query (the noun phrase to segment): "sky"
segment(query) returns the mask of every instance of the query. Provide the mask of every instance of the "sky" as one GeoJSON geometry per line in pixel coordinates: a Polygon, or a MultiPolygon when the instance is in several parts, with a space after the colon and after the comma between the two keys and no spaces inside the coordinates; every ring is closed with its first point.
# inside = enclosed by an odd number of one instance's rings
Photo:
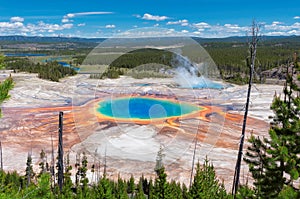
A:
{"type": "Polygon", "coordinates": [[[255,0],[250,1],[238,0],[84,0],[29,0],[25,1],[21,0],[3,0],[0,4],[0,35],[50,36],[78,37],[97,38],[95,37],[138,36],[152,36],[156,35],[160,36],[165,35],[174,36],[178,35],[183,36],[195,36],[209,38],[216,38],[234,36],[246,36],[249,32],[251,25],[254,19],[260,26],[260,33],[267,36],[296,35],[300,35],[300,4],[299,0],[255,0]]]}

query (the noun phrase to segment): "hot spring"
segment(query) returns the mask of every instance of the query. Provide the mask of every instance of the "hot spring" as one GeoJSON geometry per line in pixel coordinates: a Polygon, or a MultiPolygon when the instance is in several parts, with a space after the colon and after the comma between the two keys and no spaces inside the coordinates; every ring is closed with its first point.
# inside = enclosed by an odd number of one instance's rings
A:
{"type": "Polygon", "coordinates": [[[165,99],[161,99],[145,97],[127,97],[123,98],[119,98],[110,100],[101,101],[98,105],[97,112],[107,117],[118,119],[136,119],[140,120],[161,119],[175,117],[177,117],[189,114],[194,113],[202,109],[201,107],[191,104],[185,102],[181,102],[173,101],[165,99]]]}

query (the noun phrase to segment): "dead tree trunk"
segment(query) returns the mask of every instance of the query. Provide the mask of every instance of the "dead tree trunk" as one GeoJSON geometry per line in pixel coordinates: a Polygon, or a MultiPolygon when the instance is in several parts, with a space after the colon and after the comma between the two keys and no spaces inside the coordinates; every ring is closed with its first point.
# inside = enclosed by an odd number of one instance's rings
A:
{"type": "Polygon", "coordinates": [[[258,33],[259,29],[257,24],[253,21],[252,27],[251,30],[251,40],[249,44],[250,57],[247,62],[247,64],[250,70],[250,75],[249,79],[247,96],[245,110],[243,121],[242,131],[241,135],[239,148],[237,160],[235,168],[234,181],[233,180],[232,193],[234,195],[236,195],[239,184],[239,180],[241,163],[243,151],[243,147],[245,134],[246,126],[248,111],[248,106],[249,108],[251,90],[255,64],[256,54],[256,50],[258,39],[258,33]]]}
{"type": "Polygon", "coordinates": [[[2,147],[2,143],[0,140],[0,149],[1,163],[1,171],[3,171],[3,158],[2,147]]]}
{"type": "Polygon", "coordinates": [[[59,187],[61,192],[62,192],[63,184],[63,166],[63,140],[62,136],[63,132],[63,112],[59,112],[59,135],[58,152],[58,185],[59,187]]]}

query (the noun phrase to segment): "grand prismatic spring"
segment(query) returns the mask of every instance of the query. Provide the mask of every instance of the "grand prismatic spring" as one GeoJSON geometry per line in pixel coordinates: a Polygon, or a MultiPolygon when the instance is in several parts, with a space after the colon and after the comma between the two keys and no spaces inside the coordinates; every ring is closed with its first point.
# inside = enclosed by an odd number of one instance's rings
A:
{"type": "Polygon", "coordinates": [[[186,103],[155,98],[145,97],[127,97],[123,98],[118,98],[109,100],[101,101],[97,110],[99,113],[105,116],[117,119],[129,120],[134,119],[138,120],[163,119],[182,116],[198,111],[202,109],[201,107],[186,103]]]}

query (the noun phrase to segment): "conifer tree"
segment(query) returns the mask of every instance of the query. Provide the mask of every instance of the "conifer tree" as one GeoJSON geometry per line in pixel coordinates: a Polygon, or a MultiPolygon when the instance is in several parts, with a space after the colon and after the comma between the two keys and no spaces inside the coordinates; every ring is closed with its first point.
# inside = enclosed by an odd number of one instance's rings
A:
{"type": "Polygon", "coordinates": [[[131,193],[131,198],[132,198],[136,187],[135,184],[133,175],[131,173],[131,176],[127,184],[128,190],[127,191],[130,195],[131,193]]]}
{"type": "Polygon", "coordinates": [[[257,197],[272,198],[277,197],[281,191],[286,189],[287,186],[293,187],[293,182],[299,178],[300,168],[300,156],[299,158],[300,150],[300,102],[299,89],[293,77],[294,71],[299,68],[298,64],[296,57],[292,66],[287,65],[287,71],[286,82],[283,91],[283,96],[275,94],[271,108],[274,113],[273,120],[269,133],[270,137],[262,140],[259,138],[250,137],[249,141],[251,144],[246,155],[245,160],[249,165],[250,171],[254,180],[255,190],[257,197]]]}
{"type": "Polygon", "coordinates": [[[100,198],[110,199],[114,199],[115,198],[113,192],[113,187],[111,183],[106,177],[105,174],[100,180],[98,183],[97,190],[97,196],[100,198]]]}
{"type": "Polygon", "coordinates": [[[46,171],[46,155],[43,149],[42,149],[40,153],[40,158],[41,162],[39,164],[40,169],[40,173],[38,175],[39,178],[43,173],[47,172],[46,171]]]}
{"type": "Polygon", "coordinates": [[[162,147],[160,147],[160,149],[158,152],[158,154],[156,160],[156,164],[155,171],[157,175],[154,186],[155,194],[156,197],[159,198],[163,199],[168,198],[168,188],[167,175],[165,172],[165,168],[162,161],[162,157],[164,156],[162,147]]]}
{"type": "Polygon", "coordinates": [[[189,199],[188,189],[186,185],[185,184],[184,182],[182,185],[182,198],[185,199],[189,199]]]}
{"type": "Polygon", "coordinates": [[[154,196],[155,194],[154,186],[153,185],[153,181],[151,177],[149,181],[149,186],[148,199],[152,199],[156,197],[154,196]]]}
{"type": "Polygon", "coordinates": [[[125,199],[129,198],[127,194],[127,185],[125,181],[119,176],[118,175],[118,180],[115,186],[115,195],[117,199],[125,199]]]}
{"type": "Polygon", "coordinates": [[[25,175],[25,179],[27,183],[27,188],[30,185],[35,175],[35,174],[33,170],[32,162],[32,158],[30,153],[28,153],[26,165],[25,175]]]}
{"type": "Polygon", "coordinates": [[[137,190],[135,197],[137,199],[146,199],[146,197],[143,190],[143,181],[140,180],[138,185],[137,190]]]}
{"type": "Polygon", "coordinates": [[[82,162],[81,163],[81,167],[79,168],[80,182],[82,186],[82,190],[84,195],[87,193],[88,189],[88,183],[89,181],[87,177],[87,173],[88,167],[87,169],[88,164],[87,157],[85,154],[85,152],[83,152],[82,162]]]}
{"type": "Polygon", "coordinates": [[[196,166],[196,173],[194,177],[193,184],[192,184],[190,189],[189,194],[191,198],[221,198],[225,198],[229,196],[223,194],[226,193],[224,186],[223,186],[219,181],[216,177],[215,171],[213,165],[209,163],[207,158],[206,158],[201,168],[199,161],[196,166]]]}
{"type": "Polygon", "coordinates": [[[34,197],[37,198],[54,198],[52,192],[51,192],[50,175],[49,173],[43,173],[39,176],[38,181],[38,185],[37,190],[34,197]]]}
{"type": "Polygon", "coordinates": [[[65,159],[65,164],[64,181],[63,193],[66,198],[71,198],[72,196],[72,189],[71,191],[73,184],[71,178],[72,173],[71,175],[72,166],[70,164],[69,155],[68,153],[65,159]]]}

